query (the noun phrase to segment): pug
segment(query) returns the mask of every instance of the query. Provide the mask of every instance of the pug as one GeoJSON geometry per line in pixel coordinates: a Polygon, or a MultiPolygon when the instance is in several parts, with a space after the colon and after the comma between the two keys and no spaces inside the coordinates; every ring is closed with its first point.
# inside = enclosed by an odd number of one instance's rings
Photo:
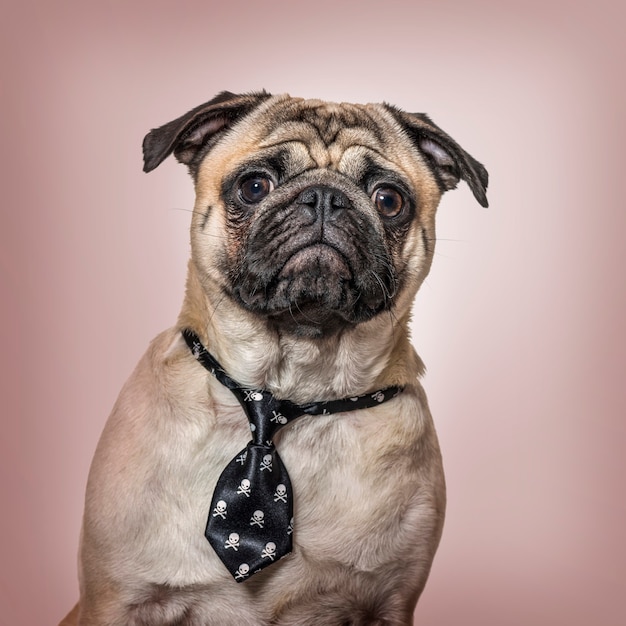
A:
{"type": "Polygon", "coordinates": [[[79,557],[80,602],[63,623],[89,626],[408,625],[427,579],[444,522],[445,486],[438,443],[420,377],[424,369],[408,338],[412,302],[431,265],[435,246],[435,213],[442,194],[464,179],[478,202],[486,207],[487,171],[426,115],[408,113],[388,104],[341,104],[259,92],[241,95],[225,92],[146,135],[143,145],[145,172],[153,170],[171,154],[188,167],[197,193],[191,221],[191,256],[182,311],[175,326],[156,337],[124,386],[102,433],[89,474],[79,557]],[[284,476],[262,510],[239,514],[240,531],[232,533],[231,509],[254,493],[254,481],[268,478],[280,459],[284,476]],[[226,469],[256,454],[261,464],[245,479],[229,477],[229,496],[216,495],[226,469]],[[256,545],[244,533],[268,528],[291,544],[279,555],[278,540],[256,545]],[[289,523],[279,531],[272,508],[290,498],[289,523]],[[266,422],[253,422],[245,403],[266,401],[266,422]],[[227,521],[210,537],[209,526],[227,521]],[[255,549],[260,567],[248,563],[255,549]],[[263,442],[258,429],[273,433],[263,442]]]}

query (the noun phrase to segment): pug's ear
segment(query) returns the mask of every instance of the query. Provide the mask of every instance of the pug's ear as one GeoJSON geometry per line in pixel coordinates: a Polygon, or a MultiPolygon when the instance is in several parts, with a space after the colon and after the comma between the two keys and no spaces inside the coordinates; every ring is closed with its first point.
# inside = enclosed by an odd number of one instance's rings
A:
{"type": "Polygon", "coordinates": [[[488,173],[484,166],[464,150],[446,133],[433,122],[427,115],[420,113],[411,114],[396,110],[395,114],[400,120],[411,139],[426,159],[442,191],[454,189],[460,180],[466,181],[478,202],[484,207],[488,206],[486,191],[488,184],[488,173]]]}
{"type": "Polygon", "coordinates": [[[248,113],[272,95],[264,91],[256,93],[237,95],[225,90],[209,101],[195,108],[176,119],[156,129],[151,130],[145,137],[143,141],[144,172],[149,172],[156,168],[161,162],[173,152],[178,161],[191,167],[200,150],[212,139],[231,126],[235,121],[248,113]]]}

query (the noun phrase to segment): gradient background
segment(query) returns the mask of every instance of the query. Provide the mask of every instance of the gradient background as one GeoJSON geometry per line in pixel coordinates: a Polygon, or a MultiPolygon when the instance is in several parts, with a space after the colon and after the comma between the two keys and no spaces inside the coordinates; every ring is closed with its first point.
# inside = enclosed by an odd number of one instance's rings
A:
{"type": "Polygon", "coordinates": [[[192,191],[185,169],[170,159],[148,177],[142,173],[140,147],[143,134],[223,90],[260,89],[335,100],[392,102],[408,110],[426,112],[490,170],[489,210],[478,207],[465,184],[444,196],[439,214],[439,241],[433,269],[416,301],[412,336],[429,370],[425,382],[441,440],[450,491],[445,533],[415,623],[432,626],[617,626],[626,623],[625,391],[624,362],[626,305],[623,147],[625,142],[624,13],[619,2],[525,1],[252,2],[104,2],[2,2],[2,114],[1,337],[0,625],[41,626],[56,623],[77,599],[75,559],[86,476],[98,435],[122,384],[152,337],[175,320],[182,298],[192,191]]]}

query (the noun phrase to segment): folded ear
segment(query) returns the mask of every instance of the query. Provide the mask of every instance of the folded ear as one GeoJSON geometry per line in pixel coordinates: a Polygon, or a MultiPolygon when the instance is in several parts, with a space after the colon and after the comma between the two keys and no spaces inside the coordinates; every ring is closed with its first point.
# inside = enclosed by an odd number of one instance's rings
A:
{"type": "Polygon", "coordinates": [[[488,207],[488,201],[485,193],[488,185],[488,173],[484,166],[476,160],[464,150],[447,134],[435,124],[427,115],[419,113],[411,114],[396,110],[395,112],[416,146],[425,157],[443,191],[454,189],[461,179],[466,181],[478,202],[484,207],[488,207]]]}
{"type": "Polygon", "coordinates": [[[190,166],[201,149],[219,133],[230,127],[237,119],[246,114],[271,95],[265,92],[238,95],[224,91],[209,101],[195,108],[176,119],[148,133],[143,140],[144,172],[149,172],[156,168],[163,160],[173,152],[178,161],[190,166]]]}

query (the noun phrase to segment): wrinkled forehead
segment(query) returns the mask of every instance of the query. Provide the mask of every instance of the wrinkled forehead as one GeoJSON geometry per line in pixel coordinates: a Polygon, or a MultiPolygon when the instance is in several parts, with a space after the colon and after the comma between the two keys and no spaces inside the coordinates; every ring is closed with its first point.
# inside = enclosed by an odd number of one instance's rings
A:
{"type": "Polygon", "coordinates": [[[309,162],[310,166],[344,171],[365,160],[374,160],[381,163],[394,162],[397,166],[407,155],[409,144],[402,130],[391,113],[382,105],[364,105],[344,103],[331,103],[318,100],[290,99],[275,102],[271,116],[264,116],[265,134],[258,146],[261,150],[287,150],[292,159],[309,162]]]}

